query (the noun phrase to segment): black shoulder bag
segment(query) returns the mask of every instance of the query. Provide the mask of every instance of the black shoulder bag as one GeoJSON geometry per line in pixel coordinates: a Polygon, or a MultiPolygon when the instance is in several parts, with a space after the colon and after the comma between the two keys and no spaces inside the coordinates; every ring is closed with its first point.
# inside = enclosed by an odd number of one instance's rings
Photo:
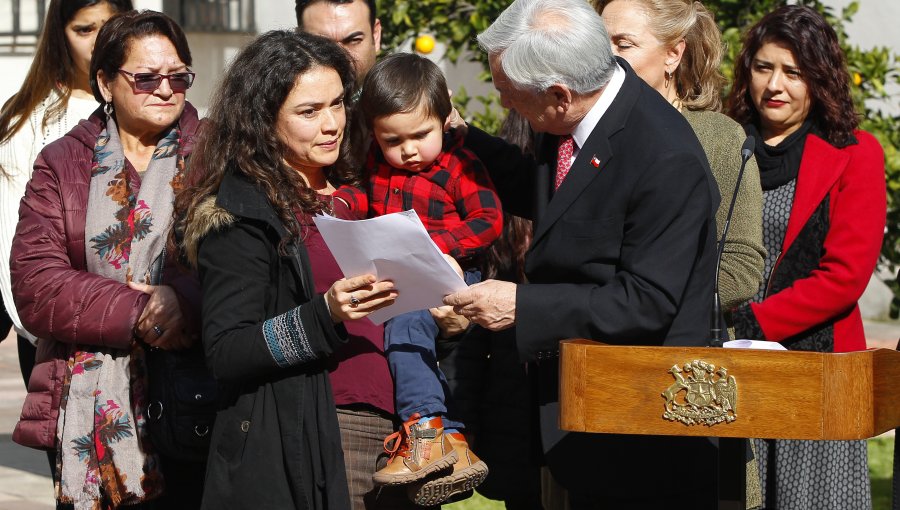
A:
{"type": "MultiPolygon", "coordinates": [[[[206,462],[214,422],[218,406],[218,384],[207,369],[202,344],[198,344],[186,350],[172,351],[146,347],[146,357],[149,382],[146,413],[151,439],[157,453],[165,457],[188,462],[206,462]]],[[[151,281],[159,285],[166,253],[164,249],[151,274],[151,281]]]]}
{"type": "Polygon", "coordinates": [[[190,462],[205,462],[209,448],[212,429],[217,409],[217,384],[206,368],[202,346],[197,346],[183,351],[170,351],[158,349],[147,349],[147,358],[149,382],[147,412],[147,419],[153,445],[162,456],[190,462]]]}

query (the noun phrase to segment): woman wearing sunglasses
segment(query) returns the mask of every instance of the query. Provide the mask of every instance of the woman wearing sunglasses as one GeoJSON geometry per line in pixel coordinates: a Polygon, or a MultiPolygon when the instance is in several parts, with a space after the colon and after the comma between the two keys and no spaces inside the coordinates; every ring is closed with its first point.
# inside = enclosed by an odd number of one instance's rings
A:
{"type": "Polygon", "coordinates": [[[28,446],[57,449],[56,492],[58,503],[85,507],[141,506],[166,495],[162,508],[197,508],[202,487],[203,465],[189,465],[154,453],[146,428],[146,367],[142,344],[161,349],[186,349],[198,335],[198,281],[180,273],[166,249],[175,192],[180,188],[185,165],[199,121],[196,110],[185,102],[185,92],[193,82],[190,51],[183,31],[167,16],[152,11],[131,12],[111,17],[97,35],[90,67],[91,90],[102,106],[60,139],[40,151],[23,199],[11,257],[13,295],[24,327],[40,338],[35,371],[14,440],[28,446]]]}

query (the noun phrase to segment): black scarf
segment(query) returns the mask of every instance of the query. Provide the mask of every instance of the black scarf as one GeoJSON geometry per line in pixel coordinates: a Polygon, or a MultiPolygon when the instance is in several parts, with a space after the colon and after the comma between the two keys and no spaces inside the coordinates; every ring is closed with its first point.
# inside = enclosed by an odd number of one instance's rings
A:
{"type": "Polygon", "coordinates": [[[752,124],[745,125],[744,128],[748,135],[754,136],[756,141],[755,150],[755,155],[759,169],[761,182],[763,190],[769,190],[777,188],[796,178],[798,174],[807,135],[811,132],[815,133],[812,121],[807,119],[798,130],[791,134],[774,147],[765,143],[756,126],[752,124]]]}

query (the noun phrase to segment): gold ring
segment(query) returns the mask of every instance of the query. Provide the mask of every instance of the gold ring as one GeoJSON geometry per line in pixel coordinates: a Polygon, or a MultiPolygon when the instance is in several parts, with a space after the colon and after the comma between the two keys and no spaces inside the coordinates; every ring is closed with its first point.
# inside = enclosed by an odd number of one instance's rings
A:
{"type": "Polygon", "coordinates": [[[352,308],[356,308],[360,302],[355,296],[352,295],[351,294],[349,303],[352,308]]]}

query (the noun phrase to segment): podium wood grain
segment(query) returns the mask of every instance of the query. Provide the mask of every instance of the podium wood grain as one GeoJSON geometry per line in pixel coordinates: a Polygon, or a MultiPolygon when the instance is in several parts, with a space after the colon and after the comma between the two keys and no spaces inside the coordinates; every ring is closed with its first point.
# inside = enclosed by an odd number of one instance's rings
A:
{"type": "Polygon", "coordinates": [[[607,345],[585,340],[567,340],[560,344],[560,427],[571,431],[605,433],[798,439],[860,439],[872,437],[900,425],[900,352],[882,349],[836,354],[735,349],[626,346],[607,345]],[[680,367],[695,360],[703,360],[727,371],[737,381],[736,420],[730,423],[690,426],[663,418],[666,400],[661,393],[676,381],[669,370],[674,364],[680,367]]]}

